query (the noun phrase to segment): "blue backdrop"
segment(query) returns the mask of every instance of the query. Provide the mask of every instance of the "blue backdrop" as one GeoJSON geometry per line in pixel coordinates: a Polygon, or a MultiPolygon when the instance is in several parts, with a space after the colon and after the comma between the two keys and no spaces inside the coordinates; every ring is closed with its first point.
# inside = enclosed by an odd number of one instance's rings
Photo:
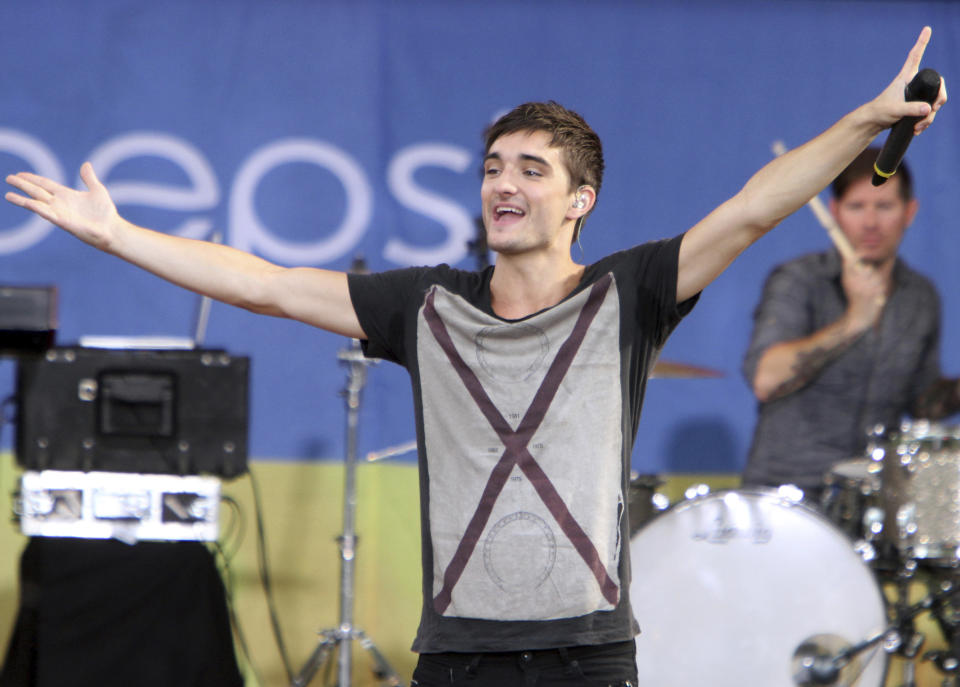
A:
{"type": "MultiPolygon", "coordinates": [[[[608,170],[598,209],[587,224],[576,259],[589,262],[621,247],[682,232],[736,191],[769,157],[774,139],[796,146],[884,88],[894,76],[924,23],[935,29],[924,63],[950,78],[960,73],[960,3],[815,0],[787,2],[458,2],[187,0],[92,0],[82,3],[35,0],[0,3],[0,171],[32,169],[73,184],[82,161],[92,159],[128,219],[156,228],[200,237],[221,231],[225,241],[278,262],[345,269],[360,254],[376,269],[444,261],[471,268],[476,262],[466,251],[479,209],[481,130],[496,115],[522,101],[555,99],[582,113],[605,141],[608,170]]],[[[641,472],[737,471],[743,464],[754,422],[755,403],[739,371],[762,281],[774,263],[827,245],[826,235],[805,208],[752,248],[704,294],[697,308],[668,343],[662,358],[718,368],[722,379],[651,380],[633,464],[641,472]]],[[[256,458],[338,458],[343,453],[343,371],[335,356],[346,340],[294,323],[262,317],[215,303],[205,343],[252,357],[251,452],[256,458]]],[[[60,343],[86,335],[191,335],[197,298],[91,249],[6,203],[0,209],[0,284],[56,284],[60,291],[60,343]]],[[[934,127],[910,148],[922,209],[902,248],[907,260],[936,280],[945,308],[944,369],[960,373],[960,295],[955,261],[960,244],[953,226],[960,198],[954,187],[960,176],[959,106],[947,106],[934,127]]],[[[385,364],[372,368],[364,395],[360,448],[364,453],[413,439],[410,393],[404,371],[385,364]]],[[[14,366],[0,362],[0,394],[13,390],[14,366]]]]}

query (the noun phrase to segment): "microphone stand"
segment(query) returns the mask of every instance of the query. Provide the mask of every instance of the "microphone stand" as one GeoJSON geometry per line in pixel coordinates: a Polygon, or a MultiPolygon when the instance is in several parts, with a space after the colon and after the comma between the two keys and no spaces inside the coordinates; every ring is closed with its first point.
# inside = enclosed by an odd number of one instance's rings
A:
{"type": "Polygon", "coordinates": [[[334,649],[339,649],[337,687],[351,687],[352,643],[355,639],[369,652],[375,664],[374,675],[393,687],[404,687],[398,675],[372,641],[363,631],[355,628],[353,624],[355,565],[357,538],[355,531],[357,440],[361,390],[365,384],[367,367],[375,362],[364,357],[358,339],[351,339],[351,347],[339,350],[338,359],[348,367],[348,379],[343,394],[346,405],[346,444],[343,519],[343,533],[337,538],[341,559],[340,590],[340,622],[338,627],[324,630],[320,633],[321,640],[291,685],[295,687],[306,687],[334,649]]]}

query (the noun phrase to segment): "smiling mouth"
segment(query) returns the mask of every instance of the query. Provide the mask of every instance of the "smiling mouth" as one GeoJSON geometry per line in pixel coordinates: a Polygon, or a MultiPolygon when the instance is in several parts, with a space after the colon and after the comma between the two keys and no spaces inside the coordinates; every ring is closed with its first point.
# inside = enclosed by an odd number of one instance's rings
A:
{"type": "Polygon", "coordinates": [[[493,210],[494,217],[498,220],[509,217],[521,217],[525,216],[525,212],[513,206],[496,206],[493,210]]]}

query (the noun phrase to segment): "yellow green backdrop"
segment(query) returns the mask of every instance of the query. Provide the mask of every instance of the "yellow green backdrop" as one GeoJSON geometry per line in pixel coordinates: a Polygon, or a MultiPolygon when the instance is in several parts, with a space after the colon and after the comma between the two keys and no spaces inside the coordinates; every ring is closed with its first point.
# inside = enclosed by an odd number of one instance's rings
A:
{"type": "MultiPolygon", "coordinates": [[[[241,504],[244,535],[230,566],[229,579],[233,600],[255,671],[241,658],[249,687],[278,687],[289,684],[272,633],[268,609],[258,572],[253,479],[258,484],[277,611],[293,669],[298,672],[318,642],[318,631],[335,627],[339,619],[340,557],[336,539],[342,530],[343,464],[333,462],[252,461],[251,474],[225,484],[223,492],[241,504]]],[[[419,511],[417,471],[413,465],[384,462],[359,466],[358,487],[355,626],[368,634],[405,682],[409,680],[417,657],[409,650],[417,625],[420,604],[419,511]]],[[[18,606],[17,570],[20,551],[26,542],[13,521],[11,496],[18,474],[10,455],[0,456],[0,511],[7,516],[0,530],[0,640],[5,648],[18,606]]],[[[737,476],[712,474],[670,476],[659,490],[675,503],[691,483],[706,483],[715,489],[736,487],[737,476]]],[[[372,661],[359,644],[354,646],[354,684],[360,687],[378,685],[371,675],[372,661]]],[[[918,685],[939,685],[941,678],[925,663],[918,666],[918,685]]],[[[931,624],[922,621],[920,629],[928,634],[928,649],[943,642],[931,624]]],[[[221,530],[225,532],[232,516],[225,507],[221,516],[221,530]]],[[[887,685],[899,685],[900,673],[894,670],[887,685]]],[[[312,685],[324,684],[318,675],[312,685]]]]}

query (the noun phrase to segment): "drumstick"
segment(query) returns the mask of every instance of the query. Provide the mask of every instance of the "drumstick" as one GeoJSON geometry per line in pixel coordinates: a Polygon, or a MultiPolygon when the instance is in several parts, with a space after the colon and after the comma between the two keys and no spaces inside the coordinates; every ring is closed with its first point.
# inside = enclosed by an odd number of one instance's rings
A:
{"type": "Polygon", "coordinates": [[[366,457],[367,462],[372,462],[402,454],[417,449],[416,441],[411,441],[406,443],[386,448],[379,451],[369,452],[366,457]]]}
{"type": "MultiPolygon", "coordinates": [[[[848,239],[820,199],[818,195],[814,195],[807,203],[822,226],[827,232],[837,249],[845,259],[856,262],[858,259],[852,246],[848,239]]],[[[788,150],[782,141],[778,140],[772,144],[772,152],[779,157],[788,150]]]]}

